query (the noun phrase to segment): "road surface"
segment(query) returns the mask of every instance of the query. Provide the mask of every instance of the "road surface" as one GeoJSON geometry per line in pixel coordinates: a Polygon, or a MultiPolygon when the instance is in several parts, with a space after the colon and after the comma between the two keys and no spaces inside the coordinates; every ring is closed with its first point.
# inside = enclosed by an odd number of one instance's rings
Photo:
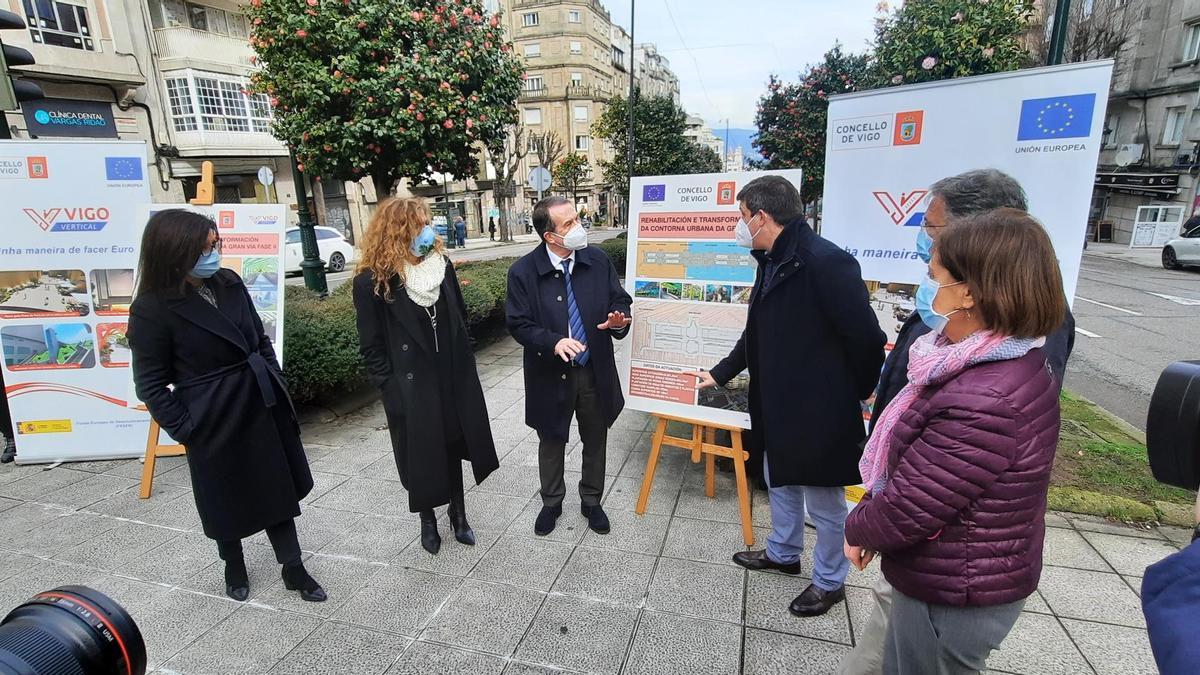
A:
{"type": "Polygon", "coordinates": [[[1085,255],[1073,308],[1077,323],[1076,343],[1067,367],[1066,388],[1088,398],[1143,431],[1151,395],[1161,371],[1174,360],[1200,360],[1200,270],[1170,271],[1085,255]]]}
{"type": "MultiPolygon", "coordinates": [[[[532,235],[518,235],[516,243],[492,246],[490,241],[469,240],[466,249],[446,250],[449,257],[455,261],[475,261],[488,260],[505,257],[519,257],[533,248],[537,239],[532,235]]],[[[597,229],[589,232],[589,242],[598,243],[612,238],[625,231],[622,229],[597,229]]],[[[330,291],[340,286],[353,277],[353,272],[348,270],[340,273],[326,273],[327,284],[330,291]]],[[[304,285],[303,276],[289,276],[285,283],[289,285],[304,285]]]]}

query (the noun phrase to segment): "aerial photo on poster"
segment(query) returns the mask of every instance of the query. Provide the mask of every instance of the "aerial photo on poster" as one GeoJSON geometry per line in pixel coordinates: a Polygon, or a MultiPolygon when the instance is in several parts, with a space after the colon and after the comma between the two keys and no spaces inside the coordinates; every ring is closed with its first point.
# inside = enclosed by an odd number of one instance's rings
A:
{"type": "Polygon", "coordinates": [[[77,317],[87,316],[90,312],[86,286],[86,276],[82,270],[31,270],[27,271],[0,271],[0,320],[10,320],[30,318],[77,317]]]}

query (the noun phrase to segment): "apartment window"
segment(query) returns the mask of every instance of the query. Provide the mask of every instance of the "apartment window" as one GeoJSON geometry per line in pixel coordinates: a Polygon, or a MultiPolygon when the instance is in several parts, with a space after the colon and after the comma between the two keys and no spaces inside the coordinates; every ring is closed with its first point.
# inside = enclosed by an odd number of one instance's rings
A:
{"type": "Polygon", "coordinates": [[[583,53],[582,43],[577,41],[571,41],[569,46],[570,48],[570,53],[573,54],[578,55],[583,53]]]}
{"type": "Polygon", "coordinates": [[[568,13],[568,21],[571,23],[582,23],[582,16],[580,11],[576,10],[569,10],[568,13]]]}
{"type": "Polygon", "coordinates": [[[546,88],[544,78],[542,75],[532,75],[527,76],[525,89],[528,91],[541,91],[546,88]]]}
{"type": "Polygon", "coordinates": [[[540,125],[542,122],[541,110],[537,108],[527,108],[524,112],[524,118],[525,124],[532,125],[540,125]]]}
{"type": "Polygon", "coordinates": [[[583,77],[582,73],[576,72],[571,72],[571,86],[581,86],[583,82],[583,77]]]}
{"type": "Polygon", "coordinates": [[[1162,143],[1164,145],[1179,145],[1182,139],[1185,119],[1185,107],[1175,107],[1167,108],[1162,143]]]}
{"type": "Polygon", "coordinates": [[[1113,114],[1108,116],[1105,126],[1104,133],[1104,146],[1109,148],[1116,147],[1120,120],[1120,114],[1113,114]]]}
{"type": "Polygon", "coordinates": [[[574,120],[578,122],[587,122],[589,115],[589,111],[587,106],[574,106],[574,120]]]}
{"type": "Polygon", "coordinates": [[[246,40],[249,35],[248,24],[244,14],[224,10],[204,5],[178,0],[165,0],[162,5],[162,13],[161,17],[155,12],[152,16],[155,27],[172,27],[185,26],[197,30],[246,40]]]}
{"type": "Polygon", "coordinates": [[[575,135],[575,149],[578,151],[588,151],[590,148],[590,136],[586,135],[575,135]]]}
{"type": "Polygon", "coordinates": [[[538,13],[535,12],[531,13],[525,13],[522,17],[522,22],[524,27],[534,27],[540,25],[538,13]]]}
{"type": "Polygon", "coordinates": [[[1195,60],[1200,57],[1200,24],[1192,24],[1185,27],[1185,39],[1182,60],[1187,61],[1195,60]]]}
{"type": "Polygon", "coordinates": [[[267,95],[246,93],[246,82],[242,79],[208,73],[194,73],[189,70],[185,76],[169,78],[166,83],[175,131],[213,131],[269,133],[273,114],[267,95]]]}
{"type": "Polygon", "coordinates": [[[57,0],[24,0],[24,9],[32,38],[35,43],[92,51],[96,50],[87,9],[82,3],[74,4],[57,0]]]}
{"type": "Polygon", "coordinates": [[[533,57],[537,57],[541,56],[540,43],[534,43],[525,45],[524,50],[524,54],[526,58],[533,57]]]}

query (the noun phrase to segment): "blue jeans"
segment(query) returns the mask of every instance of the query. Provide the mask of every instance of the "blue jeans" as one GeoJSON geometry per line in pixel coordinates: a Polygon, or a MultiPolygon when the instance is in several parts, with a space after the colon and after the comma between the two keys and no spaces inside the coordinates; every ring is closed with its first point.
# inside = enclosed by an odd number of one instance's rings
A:
{"type": "MultiPolygon", "coordinates": [[[[843,586],[849,569],[849,562],[844,554],[844,528],[848,510],[845,500],[845,489],[841,487],[785,486],[769,488],[768,493],[772,519],[772,530],[768,538],[766,550],[769,559],[782,564],[790,564],[799,560],[804,550],[805,530],[805,511],[811,517],[817,533],[814,555],[813,584],[825,591],[833,591],[843,586]]],[[[770,486],[769,458],[764,458],[764,477],[770,486]]]]}

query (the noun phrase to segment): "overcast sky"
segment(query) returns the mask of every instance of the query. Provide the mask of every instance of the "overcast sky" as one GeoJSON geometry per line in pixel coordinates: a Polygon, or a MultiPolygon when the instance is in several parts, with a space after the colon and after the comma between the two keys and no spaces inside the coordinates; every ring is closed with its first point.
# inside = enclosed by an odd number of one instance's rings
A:
{"type": "MultiPolygon", "coordinates": [[[[772,72],[794,81],[803,66],[815,62],[838,40],[849,51],[864,51],[872,32],[877,0],[637,0],[636,42],[655,42],[680,79],[683,106],[692,114],[700,115],[712,128],[723,127],[725,117],[733,128],[753,128],[756,105],[772,72]]],[[[630,28],[630,0],[602,0],[614,23],[630,28]]]]}

